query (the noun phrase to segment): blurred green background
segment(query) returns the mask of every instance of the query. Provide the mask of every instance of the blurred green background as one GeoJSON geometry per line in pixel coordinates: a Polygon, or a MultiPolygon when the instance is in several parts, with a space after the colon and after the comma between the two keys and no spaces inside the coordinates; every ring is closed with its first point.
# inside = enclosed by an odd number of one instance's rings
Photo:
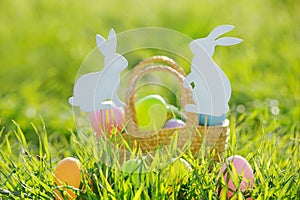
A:
{"type": "Polygon", "coordinates": [[[254,123],[268,123],[274,119],[280,122],[280,134],[285,134],[289,132],[291,127],[299,124],[300,108],[299,104],[300,96],[300,48],[299,44],[300,38],[300,4],[297,0],[293,1],[267,0],[263,1],[255,0],[236,1],[232,0],[200,1],[136,1],[132,0],[122,1],[61,1],[57,0],[49,1],[33,1],[1,0],[0,5],[0,101],[0,127],[5,127],[5,133],[9,133],[15,129],[14,120],[20,125],[29,139],[35,137],[30,123],[42,126],[41,120],[45,122],[49,135],[69,135],[71,130],[75,131],[71,108],[67,101],[71,95],[77,71],[88,54],[95,46],[95,33],[106,36],[112,27],[118,33],[131,29],[142,27],[161,27],[173,29],[194,38],[206,36],[216,25],[229,24],[235,25],[236,29],[228,34],[245,39],[242,44],[232,47],[218,47],[214,57],[216,62],[221,66],[231,81],[233,91],[230,103],[231,111],[230,115],[238,117],[243,114],[250,116],[254,112],[262,112],[261,119],[253,119],[254,123]]]}

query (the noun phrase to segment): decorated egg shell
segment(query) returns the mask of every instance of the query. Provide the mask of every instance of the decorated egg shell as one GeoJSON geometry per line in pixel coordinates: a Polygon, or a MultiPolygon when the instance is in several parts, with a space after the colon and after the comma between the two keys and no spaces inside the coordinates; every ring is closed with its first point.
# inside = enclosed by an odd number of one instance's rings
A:
{"type": "Polygon", "coordinates": [[[115,128],[119,131],[123,129],[125,118],[124,113],[124,109],[120,107],[116,107],[113,103],[114,102],[109,101],[108,104],[112,105],[112,108],[104,110],[99,110],[95,111],[90,114],[90,123],[95,132],[98,137],[102,135],[102,134],[107,131],[109,135],[114,128],[115,128]]]}
{"type": "MultiPolygon", "coordinates": [[[[223,180],[228,187],[228,189],[224,190],[228,193],[226,195],[229,200],[234,194],[235,193],[231,191],[236,191],[237,189],[235,188],[239,187],[243,192],[254,187],[254,174],[252,169],[250,165],[246,159],[241,156],[238,155],[232,156],[227,159],[227,163],[224,163],[218,175],[219,177],[223,178],[223,180]],[[233,179],[239,180],[239,177],[229,177],[229,179],[228,179],[227,175],[231,174],[231,176],[234,176],[234,173],[228,173],[229,167],[228,163],[231,163],[234,168],[232,171],[236,170],[237,174],[237,175],[242,177],[241,181],[238,181],[238,185],[235,185],[233,179]]],[[[220,193],[220,197],[224,196],[223,192],[224,188],[222,188],[220,193]]],[[[249,199],[251,198],[246,198],[249,199]]]]}
{"type": "Polygon", "coordinates": [[[167,108],[165,100],[159,95],[153,94],[155,95],[149,95],[142,98],[137,101],[135,105],[137,122],[138,125],[140,130],[148,131],[151,130],[159,129],[163,127],[167,118],[167,108]]]}
{"type": "Polygon", "coordinates": [[[145,176],[146,171],[146,167],[143,161],[144,160],[138,159],[129,159],[131,160],[127,160],[123,165],[121,169],[122,170],[124,175],[129,177],[131,180],[133,184],[138,185],[142,182],[146,175],[145,176]]]}
{"type": "MultiPolygon", "coordinates": [[[[75,158],[69,157],[68,157],[58,162],[58,163],[54,173],[55,174],[54,179],[55,183],[59,186],[62,186],[66,184],[75,188],[79,188],[80,187],[81,177],[81,165],[80,161],[75,158]]],[[[70,189],[61,188],[63,189],[61,190],[66,190],[66,194],[69,200],[70,199],[74,199],[78,196],[70,189]]],[[[58,190],[55,190],[56,198],[56,199],[60,200],[64,199],[58,190]]]]}
{"type": "MultiPolygon", "coordinates": [[[[207,124],[206,124],[207,126],[211,126],[222,125],[224,121],[226,118],[226,114],[222,114],[221,116],[215,116],[207,115],[208,116],[207,119],[207,124]]],[[[199,114],[199,125],[205,125],[205,117],[206,115],[202,114],[199,114]]]]}
{"type": "Polygon", "coordinates": [[[171,119],[169,120],[168,120],[164,126],[164,128],[174,128],[181,127],[185,126],[185,122],[179,119],[171,119]]]}

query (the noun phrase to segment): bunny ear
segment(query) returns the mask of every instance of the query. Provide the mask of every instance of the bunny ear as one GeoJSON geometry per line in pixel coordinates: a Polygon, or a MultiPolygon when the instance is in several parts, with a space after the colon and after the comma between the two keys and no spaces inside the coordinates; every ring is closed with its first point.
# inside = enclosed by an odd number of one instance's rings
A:
{"type": "Polygon", "coordinates": [[[114,29],[111,29],[108,36],[107,43],[107,47],[110,54],[115,54],[116,50],[117,41],[116,36],[114,29]]]}
{"type": "Polygon", "coordinates": [[[97,34],[96,37],[96,43],[98,48],[103,55],[106,55],[107,53],[107,46],[106,41],[101,35],[97,34]]]}
{"type": "Polygon", "coordinates": [[[242,42],[243,40],[238,38],[232,37],[224,37],[216,40],[216,45],[225,46],[229,46],[237,44],[242,42]]]}
{"type": "Polygon", "coordinates": [[[114,54],[115,54],[116,50],[116,43],[117,43],[116,39],[116,35],[114,30],[112,28],[111,31],[109,33],[107,41],[100,35],[98,33],[96,36],[96,40],[97,46],[101,53],[106,57],[108,57],[114,54]]]}
{"type": "Polygon", "coordinates": [[[208,36],[208,38],[215,39],[223,34],[228,32],[232,30],[233,28],[234,30],[234,26],[230,25],[221,25],[219,26],[218,26],[212,30],[208,36]]]}
{"type": "Polygon", "coordinates": [[[96,42],[97,46],[103,45],[106,41],[105,40],[101,35],[97,34],[96,35],[96,42]]]}

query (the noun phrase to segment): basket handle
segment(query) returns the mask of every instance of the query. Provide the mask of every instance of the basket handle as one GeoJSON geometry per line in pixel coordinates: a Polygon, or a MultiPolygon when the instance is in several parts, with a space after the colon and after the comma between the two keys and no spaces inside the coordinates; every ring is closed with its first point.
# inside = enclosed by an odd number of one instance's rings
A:
{"type": "Polygon", "coordinates": [[[131,72],[131,76],[130,80],[133,80],[137,75],[137,74],[145,68],[148,67],[155,65],[164,65],[169,66],[171,67],[184,76],[186,76],[186,74],[182,68],[172,59],[166,56],[153,56],[151,57],[146,59],[142,61],[135,66],[132,73],[131,72]]]}
{"type": "MultiPolygon", "coordinates": [[[[126,121],[128,122],[127,126],[127,130],[130,132],[138,132],[136,131],[142,132],[138,130],[136,115],[135,104],[136,90],[137,82],[145,75],[151,72],[156,72],[156,71],[169,73],[174,74],[177,79],[179,83],[180,95],[181,95],[180,99],[182,106],[186,105],[190,103],[194,103],[191,97],[192,92],[191,88],[187,89],[183,87],[184,75],[181,73],[177,71],[178,66],[180,70],[181,69],[177,64],[175,65],[170,66],[164,65],[158,65],[150,66],[144,69],[145,63],[150,63],[149,58],[148,61],[146,60],[140,65],[138,65],[138,70],[136,71],[137,73],[134,77],[130,83],[126,92],[126,96],[125,97],[127,104],[125,111],[126,121]],[[177,68],[173,69],[172,67],[177,68]]],[[[198,116],[197,114],[184,111],[184,113],[186,116],[186,126],[189,127],[198,126],[198,116]]]]}

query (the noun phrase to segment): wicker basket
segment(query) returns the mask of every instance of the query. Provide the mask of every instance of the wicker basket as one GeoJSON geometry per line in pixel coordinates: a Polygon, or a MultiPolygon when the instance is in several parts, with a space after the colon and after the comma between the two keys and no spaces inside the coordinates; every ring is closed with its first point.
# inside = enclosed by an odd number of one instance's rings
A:
{"type": "Polygon", "coordinates": [[[198,123],[199,119],[197,114],[183,111],[186,118],[186,124],[184,127],[174,128],[165,128],[155,131],[143,131],[139,130],[137,123],[135,107],[136,89],[137,82],[144,76],[149,73],[159,71],[174,75],[177,79],[180,86],[180,99],[182,106],[193,103],[191,96],[192,88],[187,89],[183,87],[184,78],[186,74],[183,70],[176,62],[169,58],[164,56],[155,56],[140,62],[133,70],[128,88],[126,92],[126,101],[125,116],[128,123],[126,127],[127,132],[121,135],[131,145],[135,144],[144,152],[150,152],[155,151],[159,147],[168,145],[174,139],[174,135],[178,133],[177,147],[181,148],[188,142],[190,142],[190,149],[194,156],[198,156],[202,146],[208,147],[211,151],[215,150],[215,159],[222,158],[226,149],[229,132],[229,121],[227,120],[220,126],[199,126],[198,123]]]}

